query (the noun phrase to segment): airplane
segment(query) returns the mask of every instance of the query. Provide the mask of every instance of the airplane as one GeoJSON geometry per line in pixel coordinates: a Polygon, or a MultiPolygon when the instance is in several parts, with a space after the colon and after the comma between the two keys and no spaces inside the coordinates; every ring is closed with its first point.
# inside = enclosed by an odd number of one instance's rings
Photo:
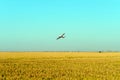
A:
{"type": "Polygon", "coordinates": [[[64,34],[65,36],[65,33],[63,33],[63,34],[59,36],[56,40],[60,39],[61,38],[65,38],[64,34]]]}

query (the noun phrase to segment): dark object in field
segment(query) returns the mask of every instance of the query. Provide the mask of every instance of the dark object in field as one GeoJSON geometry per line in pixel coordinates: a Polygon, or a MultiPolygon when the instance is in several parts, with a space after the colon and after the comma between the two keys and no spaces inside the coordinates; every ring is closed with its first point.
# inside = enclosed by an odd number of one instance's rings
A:
{"type": "Polygon", "coordinates": [[[99,51],[99,53],[102,53],[102,51],[99,51]]]}

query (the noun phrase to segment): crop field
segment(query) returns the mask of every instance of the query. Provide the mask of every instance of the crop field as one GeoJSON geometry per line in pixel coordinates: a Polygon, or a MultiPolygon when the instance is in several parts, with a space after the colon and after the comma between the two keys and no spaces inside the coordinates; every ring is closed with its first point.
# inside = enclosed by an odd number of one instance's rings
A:
{"type": "Polygon", "coordinates": [[[118,52],[105,52],[101,53],[95,52],[0,52],[0,80],[120,80],[120,53],[118,52]]]}

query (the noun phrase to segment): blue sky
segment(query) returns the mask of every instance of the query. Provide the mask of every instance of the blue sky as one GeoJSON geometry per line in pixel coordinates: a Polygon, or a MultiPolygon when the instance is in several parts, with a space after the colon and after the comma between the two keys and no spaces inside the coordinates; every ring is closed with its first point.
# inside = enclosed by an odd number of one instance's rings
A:
{"type": "Polygon", "coordinates": [[[96,51],[100,50],[109,51],[107,50],[114,51],[120,51],[120,4],[120,0],[0,0],[0,51],[96,51]],[[57,40],[56,39],[58,35],[63,34],[61,33],[66,33],[66,37],[65,39],[57,40]]]}

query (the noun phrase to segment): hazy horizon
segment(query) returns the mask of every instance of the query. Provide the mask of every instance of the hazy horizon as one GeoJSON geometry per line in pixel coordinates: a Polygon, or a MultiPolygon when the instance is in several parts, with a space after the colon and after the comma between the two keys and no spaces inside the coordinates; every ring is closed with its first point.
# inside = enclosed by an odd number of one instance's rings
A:
{"type": "Polygon", "coordinates": [[[42,1],[38,0],[19,0],[21,1],[15,0],[1,0],[0,3],[0,33],[0,51],[120,51],[120,21],[119,23],[120,17],[120,1],[118,0],[102,0],[98,1],[94,0],[84,0],[86,1],[80,0],[46,0],[42,1]],[[64,39],[56,40],[56,39],[59,35],[65,33],[66,33],[64,39]]]}

